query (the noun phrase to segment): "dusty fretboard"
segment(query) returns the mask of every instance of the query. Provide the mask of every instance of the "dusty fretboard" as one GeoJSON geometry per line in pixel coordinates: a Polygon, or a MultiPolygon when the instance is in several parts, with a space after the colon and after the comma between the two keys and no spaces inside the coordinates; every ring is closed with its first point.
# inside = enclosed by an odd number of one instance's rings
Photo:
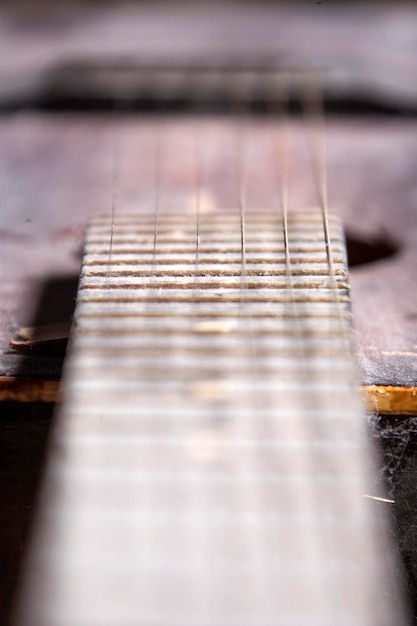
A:
{"type": "Polygon", "coordinates": [[[328,231],[319,210],[283,215],[278,212],[236,212],[202,213],[196,223],[195,216],[174,214],[118,216],[113,225],[108,218],[95,218],[88,232],[73,332],[66,369],[63,405],[57,419],[38,526],[24,590],[19,625],[32,626],[377,626],[399,624],[387,575],[385,540],[363,496],[369,489],[367,447],[356,383],[343,235],[338,220],[330,216],[328,231]]]}

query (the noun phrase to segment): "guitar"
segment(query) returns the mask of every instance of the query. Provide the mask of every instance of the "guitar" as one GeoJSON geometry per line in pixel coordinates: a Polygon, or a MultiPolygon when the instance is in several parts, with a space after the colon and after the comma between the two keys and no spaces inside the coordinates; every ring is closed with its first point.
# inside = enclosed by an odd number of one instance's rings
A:
{"type": "MultiPolygon", "coordinates": [[[[166,128],[156,144],[154,209],[119,215],[116,192],[111,216],[94,219],[87,236],[62,401],[52,441],[39,520],[17,623],[23,624],[299,624],[390,624],[402,620],[388,562],[383,529],[365,501],[370,484],[365,435],[355,373],[345,253],[341,228],[324,201],[320,210],[293,211],[287,206],[289,185],[283,178],[281,209],[250,209],[250,172],[245,163],[247,151],[260,149],[259,134],[268,153],[275,134],[273,127],[258,129],[247,143],[236,142],[238,194],[237,209],[211,206],[207,198],[215,195],[203,182],[209,178],[204,162],[195,162],[196,184],[192,206],[183,211],[167,205],[160,193],[164,176],[159,154],[167,154],[166,128]],[[387,602],[373,600],[382,585],[387,602]]],[[[223,127],[230,140],[246,131],[233,125],[223,127]]],[[[217,144],[216,153],[230,155],[217,144]]]]}
{"type": "MultiPolygon", "coordinates": [[[[271,140],[271,129],[275,128],[274,123],[268,125],[259,120],[253,123],[246,123],[241,128],[234,122],[230,125],[229,121],[220,122],[216,120],[209,119],[204,122],[198,120],[183,122],[156,124],[156,131],[148,121],[137,124],[133,123],[134,133],[136,132],[138,142],[141,147],[139,156],[131,138],[132,128],[127,120],[121,122],[118,132],[119,150],[117,161],[120,172],[119,176],[114,176],[108,195],[117,191],[116,196],[121,195],[116,204],[115,218],[122,216],[127,207],[130,213],[134,210],[137,214],[137,193],[141,194],[141,207],[145,207],[144,213],[152,213],[155,202],[155,188],[158,188],[158,202],[161,206],[159,211],[163,219],[168,219],[165,215],[166,210],[178,210],[180,217],[189,211],[193,217],[193,225],[195,216],[196,197],[199,197],[198,206],[201,213],[203,225],[205,215],[223,215],[225,208],[230,207],[235,209],[242,203],[236,190],[236,169],[248,169],[250,173],[246,185],[245,211],[239,215],[239,228],[234,228],[234,234],[238,231],[242,232],[242,220],[246,223],[244,218],[251,215],[256,207],[267,207],[268,211],[279,205],[276,180],[277,161],[275,151],[275,139],[271,140]],[[239,135],[241,129],[247,136],[244,143],[244,152],[248,151],[245,158],[249,162],[243,168],[236,166],[240,159],[236,144],[242,146],[242,141],[235,138],[239,135]],[[203,154],[196,158],[195,147],[196,143],[203,146],[203,154]],[[154,161],[158,161],[157,154],[162,155],[162,163],[157,168],[154,161]],[[218,134],[215,139],[205,140],[213,134],[218,134]],[[135,163],[135,169],[129,171],[130,163],[135,163]],[[178,162],[178,152],[181,152],[182,163],[178,162]],[[259,169],[253,167],[253,163],[260,163],[259,169]],[[159,143],[163,148],[155,148],[159,143]],[[159,175],[155,176],[155,171],[159,171],[159,175]],[[153,184],[159,179],[158,185],[153,184]],[[155,141],[155,135],[160,137],[155,141]],[[195,136],[199,136],[196,142],[195,136]]],[[[222,383],[215,383],[209,378],[193,388],[193,393],[201,402],[226,402],[225,398],[229,398],[230,390],[222,383]]],[[[318,602],[318,598],[322,592],[323,584],[318,584],[315,588],[316,594],[313,599],[310,598],[311,605],[306,604],[306,612],[314,616],[315,611],[324,611],[324,613],[317,612],[316,615],[325,615],[329,623],[335,623],[334,618],[337,611],[337,604],[332,605],[324,602],[318,602]],[[316,607],[314,612],[308,611],[312,606],[316,607]],[[327,616],[326,611],[330,611],[327,616]]],[[[198,434],[196,447],[192,436],[191,447],[202,448],[203,454],[216,454],[216,448],[221,447],[218,436],[211,433],[209,428],[207,434],[204,429],[202,435],[198,434]],[[202,436],[203,442],[199,442],[202,436]]],[[[412,350],[375,350],[375,344],[370,347],[365,344],[366,356],[369,362],[369,354],[374,355],[375,353],[385,359],[402,359],[401,364],[405,360],[412,363],[412,350]]],[[[291,185],[291,189],[294,194],[291,203],[291,208],[311,205],[311,189],[302,189],[298,186],[291,185]]],[[[404,408],[403,402],[401,412],[413,412],[412,378],[412,374],[407,381],[402,380],[402,384],[398,385],[398,378],[389,382],[394,382],[396,389],[403,388],[400,392],[411,404],[404,408]]],[[[276,619],[278,608],[272,603],[276,600],[266,600],[266,588],[261,585],[257,592],[267,604],[257,606],[263,606],[262,619],[267,620],[272,615],[271,619],[276,619]],[[270,608],[274,606],[274,611],[270,608]]],[[[306,158],[297,156],[291,166],[293,176],[305,180],[309,177],[304,175],[308,169],[306,158]]],[[[371,378],[371,382],[376,383],[373,398],[387,394],[391,397],[399,392],[387,389],[387,380],[371,378]]],[[[107,229],[107,239],[110,250],[103,253],[109,257],[104,265],[105,270],[104,277],[107,275],[111,276],[113,256],[110,234],[113,226],[109,225],[107,229]]],[[[286,300],[287,317],[291,317],[288,311],[292,312],[294,318],[298,320],[300,307],[303,302],[298,303],[294,296],[286,300]]],[[[290,286],[296,274],[293,269],[289,271],[287,267],[280,271],[284,285],[290,286]]],[[[246,291],[241,288],[250,283],[245,271],[240,270],[239,287],[239,291],[246,291]]],[[[300,127],[296,123],[294,131],[295,143],[300,143],[304,141],[300,127]]],[[[311,365],[301,365],[301,380],[308,378],[311,373],[311,365]]],[[[210,600],[204,596],[203,600],[197,595],[205,607],[216,606],[217,599],[214,593],[214,600],[210,600]]],[[[251,339],[249,349],[246,345],[244,351],[248,357],[259,349],[251,339]]],[[[394,375],[402,377],[405,371],[404,367],[398,367],[394,369],[394,375]]],[[[201,584],[197,593],[205,593],[211,585],[201,584]]],[[[337,280],[331,271],[327,276],[327,280],[330,285],[337,280]]],[[[254,325],[253,319],[257,319],[256,311],[248,317],[251,321],[248,328],[254,325]]],[[[309,350],[300,346],[297,341],[298,356],[309,350]]],[[[131,329],[128,329],[127,343],[134,341],[131,329]]],[[[239,295],[239,307],[246,305],[245,298],[239,295]]],[[[360,613],[366,603],[359,600],[360,609],[353,609],[360,613]]],[[[194,224],[192,228],[196,239],[200,236],[194,224]]],[[[219,330],[218,326],[216,332],[208,333],[207,328],[201,335],[210,334],[216,335],[219,330]]],[[[258,556],[252,556],[256,563],[257,558],[265,559],[260,551],[258,556]]],[[[318,563],[320,558],[314,562],[314,569],[319,571],[318,563]]],[[[153,586],[152,597],[160,596],[153,586]]],[[[324,252],[326,245],[326,237],[321,243],[324,252]]],[[[351,379],[349,374],[346,379],[352,389],[351,379]]],[[[297,155],[306,153],[301,150],[295,149],[297,155]]],[[[115,219],[115,232],[117,241],[117,219],[115,219]]],[[[388,400],[391,404],[385,410],[392,410],[392,400],[388,400]]],[[[292,619],[298,620],[298,613],[293,614],[292,619]]],[[[300,322],[297,322],[296,328],[299,332],[300,322]]],[[[254,386],[260,376],[256,374],[254,386]]],[[[232,602],[230,606],[238,606],[237,602],[232,602]]],[[[204,576],[200,575],[199,580],[204,582],[204,576]]],[[[85,211],[80,211],[83,217],[85,221],[85,211]]],[[[365,612],[364,619],[368,619],[369,614],[365,612]]],[[[278,222],[284,222],[282,214],[278,222]]],[[[196,269],[200,269],[200,257],[196,269]]],[[[248,601],[254,599],[248,594],[248,601]]],[[[265,229],[260,232],[265,237],[265,229]]],[[[330,576],[322,574],[326,580],[330,576]]],[[[316,543],[310,538],[311,545],[316,543]]],[[[300,359],[300,363],[305,363],[304,359],[300,359]]],[[[369,384],[369,378],[363,381],[369,384]]],[[[287,611],[283,603],[282,610],[287,611]]],[[[197,274],[194,266],[194,272],[193,277],[197,274]]],[[[237,385],[232,380],[232,387],[237,385]]],[[[202,619],[207,619],[208,612],[202,619]]],[[[154,599],[151,603],[154,610],[154,599]]],[[[266,221],[271,218],[266,215],[266,221]]],[[[240,258],[240,267],[242,264],[242,258],[240,258]]],[[[198,290],[198,285],[192,288],[198,290]]],[[[260,540],[255,538],[255,543],[260,540]]],[[[45,620],[45,615],[40,618],[45,620]]],[[[242,172],[237,178],[241,178],[242,172]]],[[[149,310],[153,311],[149,304],[149,310]]],[[[236,317],[236,311],[232,314],[236,317]]],[[[302,393],[300,388],[298,395],[302,393]]],[[[229,409],[230,413],[236,413],[229,409]]],[[[251,604],[253,610],[255,604],[251,604]]],[[[367,361],[363,358],[362,363],[367,361]]],[[[384,367],[381,371],[386,372],[384,367]]],[[[243,266],[246,267],[246,260],[243,266]]],[[[259,615],[253,618],[258,619],[259,615]]],[[[92,212],[95,207],[91,207],[92,212]]],[[[208,322],[203,320],[203,324],[208,322]]],[[[227,323],[223,328],[227,328],[227,323]]],[[[253,569],[250,573],[252,577],[253,569]]],[[[259,581],[255,584],[259,585],[259,581]]]]}

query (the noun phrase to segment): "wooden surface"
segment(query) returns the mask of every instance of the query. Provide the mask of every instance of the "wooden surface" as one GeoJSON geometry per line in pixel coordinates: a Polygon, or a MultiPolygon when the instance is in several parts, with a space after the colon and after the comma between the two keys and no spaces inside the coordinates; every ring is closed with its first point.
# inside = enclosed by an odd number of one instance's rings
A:
{"type": "Polygon", "coordinates": [[[195,208],[160,211],[94,219],[89,229],[63,386],[62,406],[56,418],[38,516],[17,614],[18,626],[133,626],[153,624],[160,626],[271,626],[275,623],[298,626],[387,626],[403,624],[402,598],[393,578],[394,569],[385,529],[364,496],[374,487],[357,381],[343,233],[336,217],[324,218],[320,209],[288,212],[221,208],[202,211],[197,195],[195,208]]]}
{"type": "MultiPolygon", "coordinates": [[[[161,208],[189,206],[195,195],[194,146],[198,146],[198,154],[204,173],[202,202],[210,206],[236,206],[238,199],[235,176],[235,140],[243,131],[248,152],[248,206],[274,207],[278,201],[275,179],[275,138],[280,136],[275,122],[241,121],[206,117],[198,119],[164,118],[121,119],[67,115],[50,117],[23,113],[0,123],[0,138],[4,148],[0,154],[2,203],[1,250],[2,266],[0,336],[0,374],[4,376],[34,376],[48,379],[59,378],[62,359],[56,355],[12,353],[9,346],[10,339],[19,327],[68,321],[73,308],[85,224],[92,213],[110,214],[112,201],[112,154],[117,160],[117,212],[147,209],[155,200],[154,167],[155,137],[161,146],[160,198],[161,208]]],[[[327,128],[329,193],[330,204],[338,209],[349,232],[366,241],[377,235],[396,243],[399,252],[388,258],[352,268],[351,273],[355,325],[357,330],[362,384],[416,386],[416,331],[417,292],[413,287],[417,270],[416,169],[416,125],[413,121],[363,120],[328,121],[327,128]]],[[[309,206],[317,202],[302,126],[294,122],[292,137],[290,199],[291,206],[309,206]]]]}
{"type": "MultiPolygon", "coordinates": [[[[411,114],[416,105],[416,10],[413,4],[337,3],[245,4],[221,3],[183,4],[149,3],[130,5],[120,3],[99,8],[89,5],[3,6],[0,11],[0,107],[16,111],[54,102],[76,107],[81,100],[93,107],[103,101],[127,110],[142,78],[128,70],[147,65],[168,69],[211,66],[215,68],[313,66],[322,67],[327,104],[353,105],[411,114]]],[[[229,147],[238,131],[228,129],[229,121],[218,119],[133,118],[118,121],[117,116],[54,116],[22,114],[0,119],[0,191],[1,195],[0,220],[1,256],[0,375],[58,379],[63,359],[50,355],[17,356],[9,352],[9,339],[19,327],[69,321],[79,268],[83,230],[91,214],[110,212],[112,200],[112,159],[118,160],[118,210],[142,210],[152,203],[155,191],[151,173],[155,134],[160,136],[163,155],[161,189],[163,202],[177,206],[190,201],[194,183],[191,143],[201,145],[201,159],[207,169],[205,188],[207,203],[235,206],[237,197],[231,178],[233,165],[229,147]]],[[[416,273],[416,123],[411,119],[361,119],[328,122],[328,156],[330,203],[338,210],[355,239],[365,243],[380,238],[398,251],[394,257],[352,270],[353,303],[359,339],[359,355],[364,385],[416,385],[416,298],[413,286],[416,273]]],[[[251,124],[250,202],[269,209],[278,199],[271,173],[274,151],[266,138],[275,128],[255,121],[251,124]]],[[[290,199],[293,206],[317,204],[300,124],[292,156],[293,180],[290,199]]],[[[155,105],[164,94],[156,88],[155,105]]],[[[195,81],[188,86],[191,100],[195,81]]]]}

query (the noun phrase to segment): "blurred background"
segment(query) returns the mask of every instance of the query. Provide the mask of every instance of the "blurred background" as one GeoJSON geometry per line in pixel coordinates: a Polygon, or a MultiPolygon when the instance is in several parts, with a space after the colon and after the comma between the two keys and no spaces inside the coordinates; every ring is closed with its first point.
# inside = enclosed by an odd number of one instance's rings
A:
{"type": "MultiPolygon", "coordinates": [[[[325,90],[328,103],[343,105],[354,104],[392,111],[415,112],[417,101],[415,3],[313,1],[307,2],[138,2],[5,2],[0,8],[0,108],[10,110],[25,107],[103,107],[116,97],[144,106],[150,103],[154,106],[162,99],[185,101],[203,96],[204,76],[193,85],[191,79],[185,86],[179,75],[168,77],[144,76],[147,66],[180,71],[192,68],[215,71],[227,66],[240,70],[247,69],[268,70],[308,65],[326,68],[325,90]]],[[[211,88],[211,98],[218,101],[227,87],[215,76],[206,77],[206,94],[211,88]]],[[[261,98],[254,87],[252,98],[261,98]]]]}

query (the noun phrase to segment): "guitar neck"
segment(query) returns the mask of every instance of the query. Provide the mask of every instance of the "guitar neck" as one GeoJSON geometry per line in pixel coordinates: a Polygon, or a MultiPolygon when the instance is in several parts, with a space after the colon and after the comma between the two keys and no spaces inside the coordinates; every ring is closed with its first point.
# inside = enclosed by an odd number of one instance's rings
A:
{"type": "Polygon", "coordinates": [[[194,212],[160,212],[95,218],[89,227],[66,369],[62,402],[56,421],[38,522],[17,621],[20,626],[240,626],[385,625],[400,624],[385,532],[365,497],[372,479],[362,411],[358,395],[343,231],[337,218],[315,209],[303,212],[227,210],[202,211],[198,203],[194,212]]]}

